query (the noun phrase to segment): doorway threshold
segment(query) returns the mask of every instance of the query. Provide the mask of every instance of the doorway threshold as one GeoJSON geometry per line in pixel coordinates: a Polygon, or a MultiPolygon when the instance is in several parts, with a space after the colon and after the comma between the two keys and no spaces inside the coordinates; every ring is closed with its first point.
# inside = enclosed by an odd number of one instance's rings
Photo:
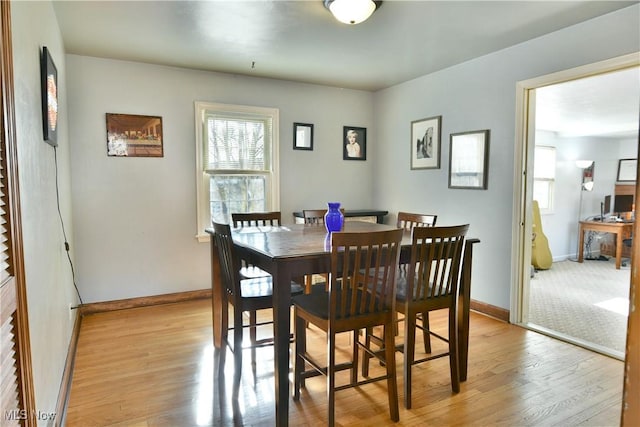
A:
{"type": "Polygon", "coordinates": [[[552,330],[548,328],[531,323],[524,323],[519,325],[525,328],[548,336],[586,349],[609,357],[623,361],[625,360],[625,353],[594,343],[564,334],[560,332],[552,330]]]}

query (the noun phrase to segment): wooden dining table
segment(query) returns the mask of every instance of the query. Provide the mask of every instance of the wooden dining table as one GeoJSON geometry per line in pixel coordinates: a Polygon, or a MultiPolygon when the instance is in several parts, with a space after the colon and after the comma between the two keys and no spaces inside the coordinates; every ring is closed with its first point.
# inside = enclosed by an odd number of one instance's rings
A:
{"type": "MultiPolygon", "coordinates": [[[[236,228],[232,232],[235,247],[242,258],[268,272],[273,276],[273,291],[275,404],[276,426],[288,426],[289,388],[289,361],[291,302],[290,284],[293,279],[313,274],[330,272],[330,236],[322,225],[300,224],[236,228]]],[[[458,309],[458,338],[460,354],[460,380],[465,382],[467,375],[469,328],[470,291],[473,246],[479,239],[467,238],[463,262],[458,309]]],[[[214,239],[211,238],[211,259],[214,347],[219,350],[224,348],[227,333],[228,303],[222,284],[214,239]]],[[[344,223],[344,231],[364,233],[397,228],[389,225],[367,222],[352,221],[344,223]]],[[[400,263],[409,263],[412,241],[408,230],[403,237],[400,263]]],[[[207,233],[213,234],[213,229],[206,229],[207,233]]]]}

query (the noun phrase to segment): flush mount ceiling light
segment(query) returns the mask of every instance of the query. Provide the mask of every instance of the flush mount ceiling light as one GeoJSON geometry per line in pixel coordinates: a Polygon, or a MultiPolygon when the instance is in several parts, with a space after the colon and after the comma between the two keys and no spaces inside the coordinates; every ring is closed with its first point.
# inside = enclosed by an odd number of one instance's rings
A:
{"type": "Polygon", "coordinates": [[[331,11],[331,12],[337,20],[345,24],[354,25],[362,22],[369,18],[372,14],[380,5],[383,1],[363,0],[323,0],[324,6],[331,11]]]}

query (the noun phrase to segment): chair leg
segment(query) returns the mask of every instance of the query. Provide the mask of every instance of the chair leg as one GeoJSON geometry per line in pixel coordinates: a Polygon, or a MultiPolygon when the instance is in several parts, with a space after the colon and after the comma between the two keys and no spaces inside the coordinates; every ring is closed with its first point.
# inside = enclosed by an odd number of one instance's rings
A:
{"type": "Polygon", "coordinates": [[[220,372],[223,372],[226,361],[226,353],[229,347],[228,337],[229,325],[229,312],[228,314],[229,304],[225,303],[227,308],[223,308],[224,313],[221,319],[220,325],[221,339],[223,345],[220,350],[219,366],[218,368],[220,372]]]}
{"type": "Polygon", "coordinates": [[[395,328],[395,320],[391,324],[384,328],[385,354],[385,361],[387,378],[388,398],[389,402],[390,418],[395,422],[399,421],[398,397],[396,371],[395,354],[395,335],[393,332],[395,328]]]}
{"type": "Polygon", "coordinates": [[[416,317],[415,313],[407,313],[405,316],[405,327],[404,348],[403,352],[404,358],[404,383],[405,405],[406,409],[411,409],[411,402],[412,398],[411,393],[412,377],[411,373],[412,371],[412,367],[415,355],[415,343],[416,321],[416,317]]]}
{"type": "Polygon", "coordinates": [[[353,333],[352,344],[353,342],[352,351],[352,355],[351,378],[351,384],[354,385],[357,383],[358,377],[358,367],[359,357],[358,350],[359,330],[354,330],[353,333]]]}
{"type": "Polygon", "coordinates": [[[457,311],[455,306],[449,308],[449,354],[452,390],[455,393],[459,393],[460,389],[459,370],[459,356],[458,345],[457,316],[457,311]]]}
{"type": "MultiPolygon", "coordinates": [[[[368,377],[369,373],[369,365],[371,357],[367,351],[363,351],[362,375],[364,378],[368,377]]],[[[373,328],[365,328],[365,335],[364,348],[371,350],[371,335],[373,332],[373,328]]]]}
{"type": "Polygon", "coordinates": [[[335,371],[336,373],[335,364],[335,347],[336,337],[334,331],[328,331],[327,364],[327,385],[328,407],[328,427],[334,427],[335,423],[335,371]]]}
{"type": "Polygon", "coordinates": [[[300,388],[305,385],[302,376],[305,366],[305,362],[301,355],[306,352],[306,321],[298,317],[294,314],[294,334],[295,338],[294,353],[295,357],[294,360],[294,375],[293,398],[294,401],[298,401],[300,396],[300,388]]]}
{"type": "Polygon", "coordinates": [[[256,311],[249,311],[249,321],[251,325],[249,329],[250,333],[251,353],[251,361],[253,367],[256,363],[256,353],[257,331],[257,327],[255,326],[257,322],[257,315],[256,311]]]}
{"type": "Polygon", "coordinates": [[[234,391],[234,396],[238,392],[240,383],[242,368],[242,351],[243,329],[243,325],[242,312],[234,307],[234,344],[233,348],[234,362],[234,375],[233,379],[234,391]]]}
{"type": "Polygon", "coordinates": [[[429,329],[430,331],[429,318],[429,313],[429,311],[422,312],[423,339],[424,341],[424,349],[425,353],[430,354],[432,350],[431,349],[431,343],[429,329]]]}

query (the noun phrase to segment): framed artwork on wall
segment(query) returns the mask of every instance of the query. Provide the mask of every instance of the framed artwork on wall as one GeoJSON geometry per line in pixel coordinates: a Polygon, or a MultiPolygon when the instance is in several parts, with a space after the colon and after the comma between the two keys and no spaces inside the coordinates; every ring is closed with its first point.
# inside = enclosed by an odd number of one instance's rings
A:
{"type": "Polygon", "coordinates": [[[441,122],[442,116],[437,116],[428,118],[417,120],[411,122],[411,169],[440,169],[441,130],[441,122]]]}
{"type": "Polygon", "coordinates": [[[367,139],[366,136],[366,128],[347,126],[343,126],[343,160],[366,160],[367,139]]]}
{"type": "Polygon", "coordinates": [[[313,150],[313,124],[301,123],[293,123],[293,148],[299,150],[313,150]]]}
{"type": "Polygon", "coordinates": [[[489,140],[490,130],[473,131],[451,134],[450,139],[449,168],[449,188],[470,189],[487,189],[488,177],[488,166],[489,140]]]}
{"type": "Polygon", "coordinates": [[[106,113],[107,142],[107,155],[115,157],[163,157],[162,117],[158,116],[106,113]]]}
{"type": "Polygon", "coordinates": [[[617,181],[624,182],[635,182],[637,174],[637,159],[620,159],[618,166],[617,181]]]}
{"type": "Polygon", "coordinates": [[[45,45],[42,50],[41,61],[41,88],[42,104],[43,126],[43,137],[45,141],[54,147],[58,145],[57,140],[57,135],[58,125],[57,121],[58,107],[58,87],[57,70],[52,58],[50,52],[45,45]]]}

